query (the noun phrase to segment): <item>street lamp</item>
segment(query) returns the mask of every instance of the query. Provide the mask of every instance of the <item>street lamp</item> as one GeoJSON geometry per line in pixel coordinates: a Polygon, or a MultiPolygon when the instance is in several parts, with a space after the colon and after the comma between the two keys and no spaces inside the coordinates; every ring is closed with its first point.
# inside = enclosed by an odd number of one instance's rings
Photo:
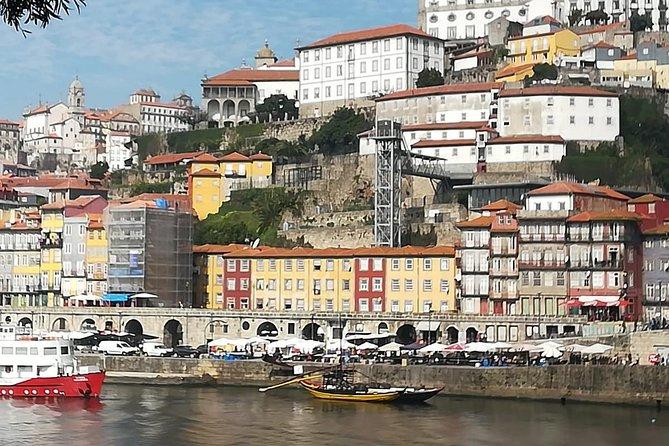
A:
{"type": "Polygon", "coordinates": [[[431,338],[432,340],[431,329],[431,319],[432,309],[432,305],[431,301],[425,302],[428,309],[428,344],[432,343],[431,338]]]}
{"type": "Polygon", "coordinates": [[[542,294],[540,291],[538,294],[538,314],[538,333],[540,340],[541,338],[541,300],[542,294]]]}

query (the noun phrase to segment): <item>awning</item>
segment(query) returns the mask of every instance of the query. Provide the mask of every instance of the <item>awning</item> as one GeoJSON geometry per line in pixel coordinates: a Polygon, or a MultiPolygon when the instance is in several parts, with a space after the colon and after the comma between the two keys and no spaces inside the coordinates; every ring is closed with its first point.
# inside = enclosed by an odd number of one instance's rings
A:
{"type": "Polygon", "coordinates": [[[73,296],[68,298],[69,301],[98,301],[102,299],[98,296],[94,295],[87,295],[81,294],[83,295],[79,295],[73,296]]]}
{"type": "Polygon", "coordinates": [[[158,296],[154,294],[143,292],[144,293],[140,293],[132,295],[131,298],[140,299],[153,299],[158,298],[158,296]]]}
{"type": "Polygon", "coordinates": [[[421,331],[425,332],[430,331],[438,331],[441,323],[437,321],[420,321],[416,326],[416,331],[421,331]]]}
{"type": "Polygon", "coordinates": [[[566,301],[561,305],[565,305],[568,308],[575,308],[580,307],[584,304],[578,299],[570,299],[566,301]]]}
{"type": "Polygon", "coordinates": [[[123,293],[108,293],[104,296],[103,300],[111,302],[126,302],[129,298],[129,294],[123,293]]]}

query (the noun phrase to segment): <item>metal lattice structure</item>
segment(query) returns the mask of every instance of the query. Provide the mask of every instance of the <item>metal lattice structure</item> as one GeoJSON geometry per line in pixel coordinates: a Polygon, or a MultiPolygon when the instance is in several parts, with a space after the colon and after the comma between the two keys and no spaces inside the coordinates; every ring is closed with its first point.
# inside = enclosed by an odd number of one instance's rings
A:
{"type": "Polygon", "coordinates": [[[374,228],[375,246],[397,247],[401,245],[401,168],[400,164],[402,140],[400,124],[390,121],[379,121],[373,138],[377,141],[375,163],[375,213],[374,228]]]}

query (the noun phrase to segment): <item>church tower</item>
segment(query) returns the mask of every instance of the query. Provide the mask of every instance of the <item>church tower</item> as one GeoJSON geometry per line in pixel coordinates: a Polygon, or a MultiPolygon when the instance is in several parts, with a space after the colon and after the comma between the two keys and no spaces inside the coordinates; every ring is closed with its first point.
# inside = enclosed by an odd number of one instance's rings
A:
{"type": "Polygon", "coordinates": [[[277,62],[277,58],[273,50],[269,46],[268,42],[266,39],[264,46],[260,48],[256,54],[255,58],[256,68],[258,68],[271,65],[277,62]]]}
{"type": "Polygon", "coordinates": [[[68,106],[71,108],[83,108],[85,105],[85,93],[83,85],[77,75],[71,83],[68,89],[68,106]]]}

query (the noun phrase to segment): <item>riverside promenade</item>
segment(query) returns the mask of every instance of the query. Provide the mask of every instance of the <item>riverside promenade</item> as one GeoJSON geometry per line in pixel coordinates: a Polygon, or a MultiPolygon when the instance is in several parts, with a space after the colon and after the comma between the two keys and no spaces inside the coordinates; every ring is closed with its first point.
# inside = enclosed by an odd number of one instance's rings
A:
{"type": "MultiPolygon", "coordinates": [[[[516,398],[563,401],[581,401],[603,403],[662,406],[669,405],[669,367],[651,366],[615,366],[577,365],[540,367],[477,368],[471,367],[414,365],[409,366],[378,364],[354,364],[354,368],[375,382],[387,382],[402,386],[445,386],[443,396],[465,396],[499,398],[516,398]]],[[[204,359],[153,358],[141,357],[105,357],[94,355],[80,357],[81,364],[96,364],[110,372],[110,383],[128,383],[146,385],[172,385],[197,384],[245,386],[263,386],[281,381],[290,376],[290,371],[259,361],[227,361],[204,359]]],[[[304,364],[305,371],[318,369],[322,364],[304,364]]]]}

